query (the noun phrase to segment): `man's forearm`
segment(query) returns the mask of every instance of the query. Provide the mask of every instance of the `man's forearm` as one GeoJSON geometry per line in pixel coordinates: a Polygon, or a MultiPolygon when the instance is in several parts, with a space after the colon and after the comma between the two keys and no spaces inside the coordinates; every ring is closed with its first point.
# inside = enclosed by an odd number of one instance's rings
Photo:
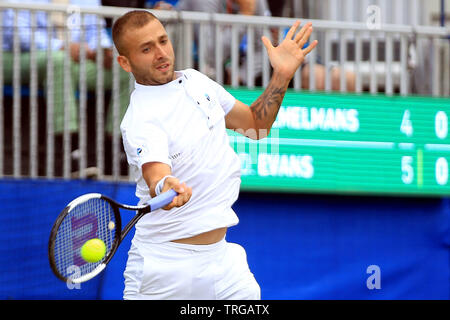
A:
{"type": "Polygon", "coordinates": [[[289,84],[289,80],[275,73],[274,73],[266,89],[256,101],[250,107],[252,111],[255,122],[257,129],[261,130],[261,129],[269,131],[272,125],[275,120],[289,84]]]}

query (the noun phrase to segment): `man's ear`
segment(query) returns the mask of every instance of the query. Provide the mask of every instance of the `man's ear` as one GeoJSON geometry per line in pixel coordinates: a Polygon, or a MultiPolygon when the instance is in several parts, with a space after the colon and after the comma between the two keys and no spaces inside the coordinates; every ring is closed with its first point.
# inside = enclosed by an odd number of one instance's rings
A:
{"type": "Polygon", "coordinates": [[[117,58],[117,60],[119,64],[125,71],[130,73],[132,70],[131,71],[131,66],[127,57],[122,55],[119,55],[117,58]]]}

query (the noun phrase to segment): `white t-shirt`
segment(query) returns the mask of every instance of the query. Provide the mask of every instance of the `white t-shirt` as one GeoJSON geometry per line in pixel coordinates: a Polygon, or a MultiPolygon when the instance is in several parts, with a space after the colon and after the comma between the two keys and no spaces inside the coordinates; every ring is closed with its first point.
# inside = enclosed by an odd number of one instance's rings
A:
{"type": "Polygon", "coordinates": [[[177,79],[163,85],[153,86],[146,86],[135,83],[135,89],[131,95],[130,103],[121,125],[122,137],[130,169],[136,183],[136,196],[140,199],[139,204],[143,204],[150,200],[149,189],[142,175],[142,164],[149,162],[161,162],[169,165],[173,175],[192,189],[192,198],[180,208],[174,208],[168,211],[160,209],[144,216],[136,225],[135,239],[141,242],[159,243],[189,237],[218,228],[236,225],[239,221],[231,206],[237,200],[241,181],[240,176],[240,160],[230,145],[225,125],[225,117],[237,100],[221,86],[196,70],[188,69],[176,73],[177,79]]]}

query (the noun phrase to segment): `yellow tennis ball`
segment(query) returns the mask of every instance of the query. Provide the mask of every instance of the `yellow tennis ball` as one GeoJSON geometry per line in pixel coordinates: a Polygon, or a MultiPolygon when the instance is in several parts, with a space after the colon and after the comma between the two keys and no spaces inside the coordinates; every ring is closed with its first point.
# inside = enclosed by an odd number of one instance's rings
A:
{"type": "Polygon", "coordinates": [[[106,252],[106,246],[104,242],[100,239],[97,238],[86,241],[81,248],[80,253],[82,258],[87,262],[94,263],[99,261],[105,256],[106,252]]]}

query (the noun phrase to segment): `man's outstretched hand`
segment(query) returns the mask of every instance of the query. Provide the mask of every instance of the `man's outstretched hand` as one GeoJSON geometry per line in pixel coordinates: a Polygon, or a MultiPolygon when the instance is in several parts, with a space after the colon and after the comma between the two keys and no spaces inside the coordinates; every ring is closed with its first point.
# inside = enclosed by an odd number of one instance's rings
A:
{"type": "Polygon", "coordinates": [[[318,41],[316,40],[310,43],[308,47],[303,48],[307,42],[313,30],[312,23],[305,24],[295,36],[295,32],[300,27],[300,22],[298,19],[293,25],[288,32],[285,38],[278,46],[274,47],[269,39],[263,35],[262,39],[263,43],[266,48],[270,62],[275,74],[284,78],[288,81],[292,79],[296,71],[302,64],[307,54],[309,54],[317,45],[318,41]]]}

